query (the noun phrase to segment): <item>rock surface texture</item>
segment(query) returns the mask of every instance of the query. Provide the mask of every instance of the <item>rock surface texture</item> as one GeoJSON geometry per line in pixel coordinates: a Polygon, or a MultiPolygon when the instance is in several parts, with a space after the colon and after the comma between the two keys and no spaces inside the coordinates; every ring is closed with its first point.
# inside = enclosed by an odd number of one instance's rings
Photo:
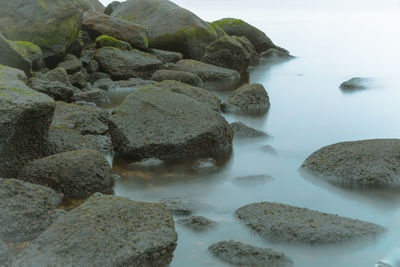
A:
{"type": "Polygon", "coordinates": [[[269,97],[263,85],[255,83],[256,84],[245,84],[235,90],[232,94],[223,105],[223,110],[227,112],[235,112],[258,111],[267,111],[270,106],[269,97]]]}
{"type": "Polygon", "coordinates": [[[160,82],[166,80],[172,80],[177,81],[191,85],[197,87],[202,87],[203,83],[201,79],[198,75],[188,72],[183,71],[165,70],[158,70],[152,75],[151,80],[157,81],[160,82]]]}
{"type": "Polygon", "coordinates": [[[206,231],[212,228],[216,227],[217,223],[209,219],[202,216],[191,216],[187,218],[178,219],[180,220],[176,221],[180,224],[184,225],[186,227],[190,228],[195,231],[201,232],[202,231],[206,231]]]}

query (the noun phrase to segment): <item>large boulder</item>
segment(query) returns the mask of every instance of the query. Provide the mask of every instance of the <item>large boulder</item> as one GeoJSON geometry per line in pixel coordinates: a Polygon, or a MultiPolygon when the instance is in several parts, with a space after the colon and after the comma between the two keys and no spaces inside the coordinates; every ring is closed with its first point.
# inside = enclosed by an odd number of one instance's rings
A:
{"type": "Polygon", "coordinates": [[[245,84],[240,87],[233,92],[231,96],[227,99],[225,103],[223,103],[223,110],[227,112],[235,112],[258,111],[267,111],[270,106],[269,97],[265,89],[261,84],[256,83],[254,84],[245,84]]]}
{"type": "Polygon", "coordinates": [[[93,150],[76,150],[57,154],[33,161],[27,164],[18,174],[19,179],[25,180],[34,183],[50,187],[59,192],[63,192],[66,197],[73,198],[86,198],[97,192],[112,194],[114,182],[110,165],[104,156],[98,152],[93,150]]]}
{"type": "Polygon", "coordinates": [[[19,69],[25,72],[26,75],[31,76],[32,74],[32,63],[30,59],[20,51],[13,46],[0,32],[0,64],[3,65],[19,69]]]}
{"type": "Polygon", "coordinates": [[[146,29],[141,26],[140,25],[123,20],[93,11],[88,11],[83,14],[82,21],[82,29],[88,32],[92,39],[96,39],[99,35],[106,35],[111,36],[117,39],[130,43],[133,47],[144,50],[148,49],[148,41],[146,29]]]}
{"type": "Polygon", "coordinates": [[[98,50],[95,55],[95,59],[99,62],[103,70],[114,78],[119,79],[140,78],[149,79],[154,72],[162,65],[162,62],[156,57],[152,55],[135,49],[131,51],[126,51],[115,48],[110,47],[106,47],[98,50]]]}
{"type": "Polygon", "coordinates": [[[55,101],[46,95],[33,90],[26,85],[27,77],[22,71],[4,66],[0,65],[0,177],[15,177],[17,170],[23,166],[28,161],[42,157],[46,154],[48,144],[47,139],[48,132],[55,108],[55,101]]]}
{"type": "Polygon", "coordinates": [[[157,81],[159,82],[167,80],[172,80],[181,82],[190,85],[197,87],[202,87],[203,83],[200,77],[197,75],[193,73],[183,71],[165,70],[159,70],[152,74],[151,80],[157,81]]]}
{"type": "Polygon", "coordinates": [[[124,19],[134,23],[138,23],[142,26],[147,29],[148,33],[150,47],[173,51],[181,52],[185,58],[201,59],[208,44],[216,39],[217,34],[210,24],[204,21],[189,11],[167,0],[128,0],[120,5],[112,14],[112,16],[124,19]]]}
{"type": "Polygon", "coordinates": [[[301,167],[305,171],[331,183],[353,187],[396,188],[400,188],[400,139],[376,139],[372,140],[365,140],[359,141],[343,142],[323,147],[309,156],[303,163],[301,167]]]}
{"type": "Polygon", "coordinates": [[[213,111],[207,106],[196,101],[184,95],[172,92],[156,86],[149,86],[140,89],[128,95],[122,104],[115,109],[115,114],[110,117],[109,124],[114,146],[117,152],[123,155],[138,159],[155,157],[160,158],[178,158],[193,157],[203,155],[210,155],[230,150],[231,146],[233,133],[225,119],[219,114],[213,111]]]}
{"type": "Polygon", "coordinates": [[[7,242],[17,242],[31,240],[35,238],[49,226],[53,223],[57,216],[55,207],[56,201],[61,201],[61,199],[52,189],[38,185],[29,183],[14,179],[8,179],[0,178],[0,240],[7,242]]]}
{"type": "Polygon", "coordinates": [[[379,225],[371,223],[343,217],[337,215],[324,213],[307,209],[278,203],[265,202],[246,205],[236,210],[235,214],[240,220],[267,240],[279,242],[289,242],[315,244],[325,244],[359,240],[365,238],[375,237],[387,230],[379,225]]]}
{"type": "Polygon", "coordinates": [[[166,267],[171,262],[176,245],[177,237],[172,216],[158,204],[132,201],[126,198],[111,196],[93,196],[87,201],[58,219],[41,235],[35,241],[16,256],[11,266],[119,266],[155,266],[166,267]]]}

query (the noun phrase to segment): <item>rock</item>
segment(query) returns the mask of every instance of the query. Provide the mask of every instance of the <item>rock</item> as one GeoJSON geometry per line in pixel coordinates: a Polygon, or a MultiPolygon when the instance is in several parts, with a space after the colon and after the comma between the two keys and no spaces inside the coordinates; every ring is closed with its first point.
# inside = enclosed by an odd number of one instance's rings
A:
{"type": "Polygon", "coordinates": [[[264,63],[269,63],[286,61],[294,58],[294,57],[290,55],[287,51],[282,49],[271,48],[261,53],[260,54],[260,61],[264,63]]]}
{"type": "Polygon", "coordinates": [[[277,151],[271,146],[269,145],[265,145],[260,148],[262,152],[272,155],[276,155],[274,156],[278,155],[277,151]]]}
{"type": "Polygon", "coordinates": [[[29,246],[17,255],[11,266],[110,266],[168,266],[172,259],[177,240],[173,219],[169,213],[158,204],[139,202],[116,196],[100,196],[93,196],[87,201],[58,219],[29,246]]]}
{"type": "Polygon", "coordinates": [[[210,252],[221,260],[228,263],[239,266],[261,266],[265,267],[286,266],[293,266],[293,261],[287,256],[281,252],[276,252],[271,249],[267,248],[262,248],[250,245],[245,244],[240,242],[236,242],[232,240],[228,240],[215,243],[208,248],[210,252]]]}
{"type": "Polygon", "coordinates": [[[251,175],[249,176],[236,177],[233,181],[234,184],[241,187],[251,187],[263,185],[275,179],[272,177],[268,175],[251,175]]]}
{"type": "Polygon", "coordinates": [[[88,73],[94,73],[99,71],[100,67],[99,63],[95,60],[91,60],[87,65],[87,67],[86,68],[88,73]]]}
{"type": "Polygon", "coordinates": [[[372,80],[368,78],[354,77],[356,78],[351,78],[350,80],[343,82],[340,86],[341,89],[344,90],[361,90],[366,89],[371,81],[372,80]]]}
{"type": "Polygon", "coordinates": [[[8,260],[9,255],[8,250],[8,248],[6,244],[1,240],[0,241],[0,265],[5,265],[8,260]]]}
{"type": "Polygon", "coordinates": [[[76,86],[77,88],[82,89],[86,88],[88,85],[89,76],[85,70],[83,70],[68,76],[73,86],[76,86]]]}
{"type": "Polygon", "coordinates": [[[122,41],[107,35],[102,35],[98,37],[97,37],[95,41],[96,41],[96,45],[101,48],[104,47],[114,47],[123,50],[132,50],[132,47],[128,42],[122,41]]]}
{"type": "Polygon", "coordinates": [[[244,206],[236,210],[235,214],[240,220],[267,240],[281,242],[290,242],[314,244],[324,244],[358,240],[369,237],[375,237],[387,230],[376,224],[325,213],[278,203],[265,202],[255,203],[244,206]]]}
{"type": "Polygon", "coordinates": [[[375,267],[396,267],[392,265],[391,264],[380,261],[378,261],[375,265],[375,267]]]}
{"type": "Polygon", "coordinates": [[[14,48],[21,54],[25,56],[31,61],[33,71],[34,70],[40,70],[41,67],[43,63],[43,55],[42,51],[39,46],[27,41],[9,41],[9,44],[14,48]]]}
{"type": "Polygon", "coordinates": [[[191,85],[197,87],[202,87],[203,83],[199,76],[195,74],[188,72],[183,71],[165,70],[158,70],[152,75],[151,80],[152,80],[160,82],[166,80],[172,80],[177,81],[191,85]]]}
{"type": "Polygon", "coordinates": [[[138,78],[131,78],[128,80],[113,81],[109,78],[103,78],[105,79],[100,79],[95,82],[92,87],[98,88],[107,91],[117,90],[132,87],[138,87],[148,85],[152,85],[156,83],[155,81],[145,80],[138,78]]]}
{"type": "Polygon", "coordinates": [[[195,231],[201,232],[202,231],[206,231],[212,228],[216,227],[217,223],[213,221],[202,216],[191,216],[191,217],[179,219],[177,222],[180,224],[184,225],[186,227],[190,228],[195,231]]]}
{"type": "MultiPolygon", "coordinates": [[[[101,35],[105,35],[110,36],[116,39],[124,41],[128,43],[134,47],[143,50],[148,50],[148,41],[146,29],[137,24],[133,23],[113,17],[107,15],[92,11],[88,11],[83,14],[82,21],[82,29],[88,32],[93,40],[97,38],[101,35]]],[[[104,40],[104,37],[102,41],[110,41],[108,40],[104,40]]]]}
{"type": "Polygon", "coordinates": [[[217,36],[215,31],[210,24],[204,21],[189,11],[167,0],[129,0],[122,3],[112,14],[112,16],[124,19],[139,24],[148,30],[149,47],[178,52],[182,53],[185,58],[201,59],[208,44],[215,40],[217,36]],[[162,23],[159,22],[162,18],[162,23]]]}
{"type": "Polygon", "coordinates": [[[17,242],[31,240],[37,237],[43,231],[52,224],[56,217],[55,200],[60,201],[60,197],[52,190],[39,185],[28,183],[14,179],[6,179],[0,178],[0,239],[6,242],[17,242]]]}
{"type": "Polygon", "coordinates": [[[97,107],[87,106],[83,106],[72,104],[70,104],[58,101],[56,107],[53,120],[51,125],[57,127],[65,127],[76,131],[84,135],[88,134],[101,135],[108,133],[108,114],[104,111],[97,107]]]}
{"type": "Polygon", "coordinates": [[[89,73],[89,78],[88,82],[92,83],[93,84],[100,80],[105,79],[110,79],[111,81],[111,76],[108,74],[100,72],[95,72],[93,73],[89,73]]]}
{"type": "Polygon", "coordinates": [[[100,107],[104,105],[109,104],[111,103],[110,99],[103,90],[94,88],[88,91],[77,93],[79,94],[75,94],[75,98],[79,101],[82,101],[91,102],[95,104],[100,107]]]}
{"type": "Polygon", "coordinates": [[[230,125],[234,133],[234,136],[237,137],[266,137],[268,136],[265,132],[254,129],[248,126],[241,122],[232,122],[234,123],[230,123],[230,125]]]}
{"type": "Polygon", "coordinates": [[[214,172],[218,171],[218,168],[216,160],[212,158],[207,158],[203,159],[200,159],[196,161],[192,167],[192,170],[196,172],[197,173],[201,173],[201,174],[214,172]]]}
{"type": "Polygon", "coordinates": [[[58,67],[54,69],[49,71],[44,74],[44,78],[50,81],[59,82],[63,83],[64,85],[72,87],[72,85],[70,81],[67,73],[65,69],[61,67],[58,67]]]}
{"type": "Polygon", "coordinates": [[[223,110],[226,112],[257,111],[267,111],[270,106],[269,98],[267,93],[263,85],[255,83],[256,84],[245,84],[238,88],[232,94],[223,105],[223,110]]]}
{"type": "Polygon", "coordinates": [[[114,48],[109,47],[105,47],[98,50],[95,55],[95,59],[99,62],[102,68],[105,72],[109,74],[115,79],[127,79],[135,77],[140,78],[149,79],[154,72],[162,65],[162,62],[152,55],[140,51],[135,49],[131,51],[125,51],[114,48]]]}
{"type": "Polygon", "coordinates": [[[51,126],[49,132],[48,140],[50,144],[51,144],[49,154],[50,155],[71,151],[83,149],[90,149],[97,150],[95,144],[93,144],[87,136],[82,135],[74,130],[62,126],[58,127],[51,126]]]}
{"type": "Polygon", "coordinates": [[[121,3],[122,2],[116,1],[114,1],[109,4],[108,5],[105,9],[104,12],[106,15],[110,15],[118,8],[121,3]]]}
{"type": "Polygon", "coordinates": [[[162,159],[171,158],[179,158],[212,155],[230,150],[232,142],[232,132],[226,120],[219,114],[213,111],[206,106],[186,96],[154,86],[146,86],[128,95],[120,106],[116,107],[115,114],[110,117],[109,126],[115,150],[123,156],[128,156],[134,159],[141,159],[154,157],[162,159]]]}
{"type": "Polygon", "coordinates": [[[68,54],[69,53],[77,57],[80,57],[82,52],[84,48],[87,48],[87,46],[92,44],[93,43],[92,40],[87,32],[82,30],[79,30],[77,38],[75,39],[68,50],[68,54]]]}
{"type": "Polygon", "coordinates": [[[17,49],[0,33],[0,64],[14,68],[20,69],[20,70],[24,71],[27,76],[31,76],[32,74],[32,63],[28,57],[22,53],[17,49]]]}
{"type": "Polygon", "coordinates": [[[134,162],[129,164],[129,167],[137,168],[142,169],[156,168],[164,165],[164,161],[161,160],[156,158],[147,158],[149,159],[144,159],[140,161],[134,162]]]}
{"type": "Polygon", "coordinates": [[[113,149],[111,137],[102,135],[85,135],[85,138],[90,141],[94,145],[94,149],[106,156],[109,156],[114,154],[113,149]]]}
{"type": "Polygon", "coordinates": [[[160,201],[161,205],[165,207],[168,210],[174,215],[190,215],[200,209],[200,205],[192,201],[182,197],[177,196],[179,197],[173,197],[165,198],[160,201]]]}
{"type": "Polygon", "coordinates": [[[110,194],[113,193],[113,188],[114,182],[110,165],[103,155],[96,151],[92,150],[78,150],[61,153],[30,162],[22,169],[18,175],[20,179],[34,183],[44,185],[63,193],[66,197],[73,198],[85,198],[96,192],[106,193],[110,194]]]}
{"type": "Polygon", "coordinates": [[[71,54],[68,54],[63,62],[59,63],[58,66],[64,68],[67,72],[69,74],[73,74],[82,70],[83,66],[81,61],[78,58],[71,54]]]}
{"type": "Polygon", "coordinates": [[[165,64],[166,63],[175,63],[178,61],[183,59],[183,55],[182,54],[178,52],[174,52],[156,49],[152,49],[148,52],[151,54],[155,56],[161,61],[165,64]]]}
{"type": "Polygon", "coordinates": [[[34,78],[30,79],[30,87],[35,90],[39,92],[43,93],[53,98],[54,100],[68,102],[74,102],[75,100],[74,93],[75,95],[75,90],[72,86],[68,86],[63,83],[64,82],[54,81],[50,81],[46,79],[43,79],[34,78]]]}
{"type": "Polygon", "coordinates": [[[0,165],[0,177],[15,177],[17,170],[22,167],[25,163],[31,160],[42,157],[46,154],[48,146],[47,137],[49,128],[53,115],[55,107],[54,101],[46,95],[35,91],[31,89],[26,85],[27,77],[22,71],[4,66],[0,65],[0,165]]]}
{"type": "Polygon", "coordinates": [[[157,83],[153,85],[170,91],[176,93],[182,94],[210,107],[213,110],[219,112],[221,108],[221,100],[212,93],[204,89],[197,87],[192,86],[176,81],[167,81],[169,80],[157,83]]]}
{"type": "Polygon", "coordinates": [[[375,139],[373,140],[363,140],[359,141],[343,142],[323,147],[309,156],[303,163],[301,168],[305,171],[331,183],[346,186],[396,189],[400,187],[400,164],[399,160],[400,152],[400,139],[375,139]]]}
{"type": "Polygon", "coordinates": [[[84,50],[82,50],[79,58],[83,65],[87,66],[90,62],[94,60],[94,55],[97,49],[96,44],[95,42],[91,42],[91,43],[87,45],[87,46],[82,49],[84,50]]]}

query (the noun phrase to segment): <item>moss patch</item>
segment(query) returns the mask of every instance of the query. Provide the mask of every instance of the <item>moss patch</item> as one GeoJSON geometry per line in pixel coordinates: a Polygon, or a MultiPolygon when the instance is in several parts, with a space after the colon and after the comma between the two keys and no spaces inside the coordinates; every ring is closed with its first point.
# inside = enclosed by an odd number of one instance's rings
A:
{"type": "Polygon", "coordinates": [[[95,40],[98,47],[114,47],[123,50],[132,50],[132,48],[130,44],[124,41],[122,41],[107,35],[102,35],[98,37],[95,40]]]}

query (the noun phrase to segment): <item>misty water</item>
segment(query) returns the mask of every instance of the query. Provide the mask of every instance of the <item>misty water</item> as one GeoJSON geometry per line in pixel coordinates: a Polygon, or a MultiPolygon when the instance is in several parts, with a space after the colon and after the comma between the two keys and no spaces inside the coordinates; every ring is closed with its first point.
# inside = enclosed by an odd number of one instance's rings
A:
{"type": "MultiPolygon", "coordinates": [[[[300,175],[298,168],[308,155],[323,146],[343,141],[377,138],[400,138],[400,124],[398,120],[400,113],[400,77],[399,73],[400,51],[400,1],[324,1],[298,1],[294,0],[264,1],[204,1],[180,0],[175,2],[209,21],[225,17],[241,18],[263,30],[276,44],[289,50],[297,58],[287,62],[271,65],[260,65],[250,73],[250,83],[262,83],[270,96],[271,107],[267,114],[255,115],[241,115],[223,114],[229,122],[240,121],[250,126],[268,133],[271,138],[235,139],[232,152],[217,159],[219,170],[214,174],[198,175],[191,171],[191,161],[169,163],[160,169],[140,170],[131,167],[126,160],[115,160],[114,168],[123,178],[116,183],[115,194],[137,200],[157,202],[164,197],[182,196],[210,206],[194,214],[207,217],[219,223],[215,229],[202,233],[193,232],[177,224],[178,244],[171,266],[226,266],[207,252],[208,246],[218,241],[229,239],[281,251],[292,258],[296,266],[373,266],[380,259],[395,264],[396,256],[400,261],[400,192],[367,192],[356,190],[348,190],[307,179],[300,175]],[[316,246],[281,244],[268,242],[252,232],[233,216],[233,211],[244,205],[261,201],[273,201],[372,222],[386,227],[389,231],[378,239],[334,245],[316,246]],[[351,92],[342,91],[338,86],[344,81],[353,77],[368,77],[374,80],[373,86],[367,90],[351,92]],[[273,180],[251,184],[235,183],[234,178],[248,175],[270,175],[273,180]],[[265,145],[270,145],[277,151],[276,155],[266,153],[260,148],[265,145]]],[[[230,92],[216,92],[223,100],[230,92]]]]}

